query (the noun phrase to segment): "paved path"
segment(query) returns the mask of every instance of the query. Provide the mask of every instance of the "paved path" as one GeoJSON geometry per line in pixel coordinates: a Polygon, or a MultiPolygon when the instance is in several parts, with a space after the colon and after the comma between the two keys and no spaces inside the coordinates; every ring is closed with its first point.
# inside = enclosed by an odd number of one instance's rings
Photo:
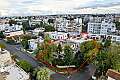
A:
{"type": "Polygon", "coordinates": [[[67,76],[56,73],[51,75],[51,77],[55,80],[89,80],[92,76],[92,74],[93,76],[96,69],[95,70],[95,66],[94,66],[90,64],[91,65],[86,66],[88,67],[82,71],[78,72],[75,73],[70,76],[67,76]]]}

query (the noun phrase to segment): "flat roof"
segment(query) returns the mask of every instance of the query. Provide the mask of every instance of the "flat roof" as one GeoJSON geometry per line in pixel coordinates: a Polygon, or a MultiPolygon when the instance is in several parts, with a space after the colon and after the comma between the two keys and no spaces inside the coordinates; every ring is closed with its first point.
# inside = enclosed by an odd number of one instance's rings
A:
{"type": "Polygon", "coordinates": [[[78,43],[82,43],[86,41],[90,41],[92,39],[86,39],[88,40],[82,39],[76,39],[74,38],[67,41],[78,43]]]}
{"type": "MultiPolygon", "coordinates": [[[[3,70],[4,72],[8,72],[10,74],[6,75],[6,79],[9,80],[25,80],[29,79],[29,74],[28,74],[22,69],[16,65],[14,64],[11,65],[6,67],[5,66],[3,70]]],[[[1,70],[2,70],[2,69],[1,68],[1,70]]],[[[1,79],[0,78],[0,80],[1,80],[1,79]]]]}

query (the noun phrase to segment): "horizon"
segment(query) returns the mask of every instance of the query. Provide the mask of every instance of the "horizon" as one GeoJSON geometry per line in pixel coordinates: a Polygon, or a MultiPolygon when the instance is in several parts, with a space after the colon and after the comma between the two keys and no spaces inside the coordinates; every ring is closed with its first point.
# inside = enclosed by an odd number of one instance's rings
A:
{"type": "Polygon", "coordinates": [[[66,15],[72,15],[70,16],[79,15],[120,15],[120,13],[112,13],[100,14],[91,14],[93,13],[89,14],[85,13],[87,14],[52,14],[46,15],[48,14],[43,15],[45,14],[41,15],[22,15],[24,16],[20,15],[15,15],[11,16],[13,15],[7,16],[0,16],[1,17],[22,17],[35,16],[54,16],[63,15],[61,16],[66,15]]]}

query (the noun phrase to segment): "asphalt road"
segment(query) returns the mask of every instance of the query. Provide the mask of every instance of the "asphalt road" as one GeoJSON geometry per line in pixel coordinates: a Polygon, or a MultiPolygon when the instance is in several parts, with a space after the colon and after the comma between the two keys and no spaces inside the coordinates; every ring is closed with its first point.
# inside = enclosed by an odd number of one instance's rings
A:
{"type": "Polygon", "coordinates": [[[7,50],[10,51],[11,54],[14,54],[18,56],[19,60],[25,60],[29,62],[34,68],[38,67],[42,67],[43,65],[43,64],[36,60],[32,57],[29,55],[30,54],[23,51],[21,51],[18,47],[21,45],[13,45],[9,44],[2,40],[0,40],[0,44],[1,43],[5,44],[7,50]]]}

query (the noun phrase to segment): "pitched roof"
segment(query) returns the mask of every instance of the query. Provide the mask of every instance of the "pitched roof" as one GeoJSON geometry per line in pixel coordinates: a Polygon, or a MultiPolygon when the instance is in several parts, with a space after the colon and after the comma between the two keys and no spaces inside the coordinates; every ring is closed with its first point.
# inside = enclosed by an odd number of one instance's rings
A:
{"type": "Polygon", "coordinates": [[[114,70],[110,69],[107,71],[107,76],[108,76],[114,79],[119,80],[120,80],[120,73],[114,70]]]}

